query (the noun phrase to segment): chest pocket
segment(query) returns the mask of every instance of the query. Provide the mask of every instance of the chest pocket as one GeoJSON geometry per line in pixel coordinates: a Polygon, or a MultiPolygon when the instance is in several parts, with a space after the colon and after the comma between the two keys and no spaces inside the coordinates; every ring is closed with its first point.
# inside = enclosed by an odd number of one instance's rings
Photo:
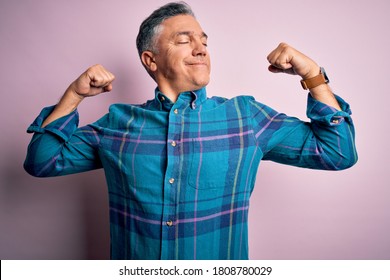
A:
{"type": "Polygon", "coordinates": [[[226,138],[228,139],[205,141],[200,141],[197,139],[193,139],[191,144],[192,146],[192,156],[189,177],[189,185],[196,189],[207,189],[232,188],[237,171],[241,146],[239,137],[226,138]]]}

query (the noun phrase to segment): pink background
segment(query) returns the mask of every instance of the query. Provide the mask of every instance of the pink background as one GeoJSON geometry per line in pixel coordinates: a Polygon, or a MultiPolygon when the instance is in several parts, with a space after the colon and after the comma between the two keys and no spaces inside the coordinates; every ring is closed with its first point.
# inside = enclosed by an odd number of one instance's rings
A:
{"type": "MultiPolygon", "coordinates": [[[[280,74],[275,75],[268,72],[266,57],[281,41],[285,41],[310,56],[327,69],[333,90],[347,100],[351,105],[356,126],[359,161],[352,169],[340,172],[325,172],[301,169],[265,162],[260,165],[257,183],[251,200],[250,219],[250,255],[252,259],[390,259],[390,211],[389,164],[387,107],[389,102],[389,64],[388,60],[390,40],[390,2],[385,0],[358,1],[330,0],[230,1],[188,0],[209,37],[209,48],[212,58],[212,81],[208,88],[208,94],[231,97],[241,94],[248,94],[280,111],[305,119],[306,95],[300,87],[299,78],[280,74]]],[[[57,178],[37,179],[26,174],[22,168],[29,137],[24,131],[44,106],[55,104],[68,85],[90,65],[101,63],[117,76],[113,92],[86,101],[80,106],[81,124],[92,122],[104,114],[110,104],[115,102],[140,103],[153,97],[154,84],[142,67],[136,54],[135,39],[139,25],[148,14],[167,1],[83,0],[58,1],[48,0],[26,0],[10,1],[0,0],[1,125],[0,150],[0,259],[104,259],[109,257],[108,207],[105,181],[102,170],[57,178]]]]}

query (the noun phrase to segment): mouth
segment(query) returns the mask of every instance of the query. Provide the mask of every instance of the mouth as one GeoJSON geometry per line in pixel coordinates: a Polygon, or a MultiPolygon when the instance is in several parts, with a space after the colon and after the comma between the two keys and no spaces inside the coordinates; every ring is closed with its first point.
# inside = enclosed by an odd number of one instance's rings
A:
{"type": "Polygon", "coordinates": [[[207,66],[207,63],[203,62],[195,62],[193,63],[188,63],[185,65],[192,66],[207,66]]]}

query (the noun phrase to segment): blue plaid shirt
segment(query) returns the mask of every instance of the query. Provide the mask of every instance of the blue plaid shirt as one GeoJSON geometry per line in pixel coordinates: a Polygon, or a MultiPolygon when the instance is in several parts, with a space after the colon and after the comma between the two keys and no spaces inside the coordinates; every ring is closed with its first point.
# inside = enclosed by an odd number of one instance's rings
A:
{"type": "Polygon", "coordinates": [[[217,97],[207,98],[205,88],[192,92],[184,92],[174,104],[156,88],[155,98],[141,105],[115,104],[110,106],[109,113],[93,124],[78,128],[78,115],[76,111],[53,122],[42,129],[41,123],[52,111],[53,107],[45,108],[27,131],[33,134],[24,167],[30,174],[40,177],[64,175],[104,167],[109,193],[111,249],[111,259],[248,259],[248,220],[249,200],[255,184],[256,175],[260,160],[272,160],[280,163],[309,168],[332,170],[344,169],[353,165],[357,159],[354,143],[354,130],[348,104],[338,97],[342,112],[315,100],[309,94],[307,114],[312,122],[307,122],[279,113],[247,96],[241,96],[231,99],[217,97]]]}

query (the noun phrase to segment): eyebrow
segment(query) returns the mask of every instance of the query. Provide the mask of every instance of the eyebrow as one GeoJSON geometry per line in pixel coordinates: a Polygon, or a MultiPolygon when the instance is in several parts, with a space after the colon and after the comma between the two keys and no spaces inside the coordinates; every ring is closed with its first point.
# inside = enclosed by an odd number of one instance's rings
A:
{"type": "MultiPolygon", "coordinates": [[[[186,31],[180,31],[182,32],[177,32],[174,36],[176,37],[182,35],[190,36],[194,34],[194,32],[186,31]]],[[[204,32],[202,32],[201,37],[201,38],[205,38],[208,39],[208,35],[204,32]]]]}

